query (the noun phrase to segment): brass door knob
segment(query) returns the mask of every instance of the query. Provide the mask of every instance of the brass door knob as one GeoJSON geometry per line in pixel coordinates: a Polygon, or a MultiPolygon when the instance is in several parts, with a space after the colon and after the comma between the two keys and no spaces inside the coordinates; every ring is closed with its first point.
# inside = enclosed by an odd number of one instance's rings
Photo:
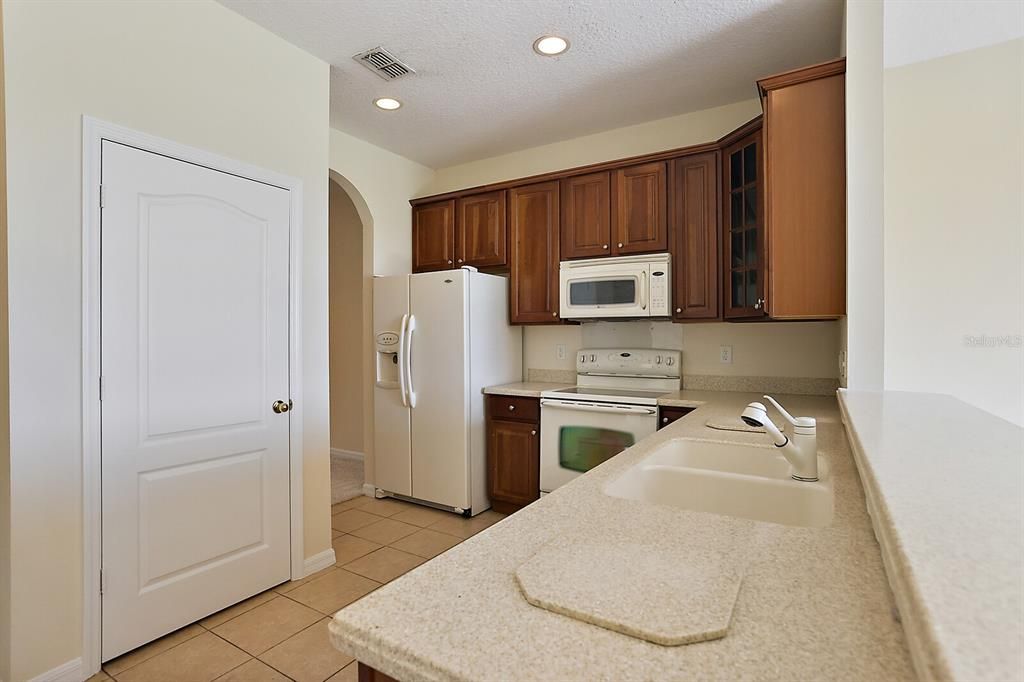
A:
{"type": "Polygon", "coordinates": [[[272,408],[274,412],[280,414],[288,412],[291,408],[290,401],[284,401],[278,400],[273,403],[272,408]]]}

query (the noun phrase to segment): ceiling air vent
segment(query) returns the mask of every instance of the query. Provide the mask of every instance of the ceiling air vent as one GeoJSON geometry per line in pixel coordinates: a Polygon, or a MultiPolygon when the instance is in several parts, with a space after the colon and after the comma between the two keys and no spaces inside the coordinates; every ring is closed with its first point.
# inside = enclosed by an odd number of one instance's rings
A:
{"type": "Polygon", "coordinates": [[[384,80],[391,81],[416,73],[413,69],[382,47],[379,46],[353,56],[354,59],[384,80]]]}

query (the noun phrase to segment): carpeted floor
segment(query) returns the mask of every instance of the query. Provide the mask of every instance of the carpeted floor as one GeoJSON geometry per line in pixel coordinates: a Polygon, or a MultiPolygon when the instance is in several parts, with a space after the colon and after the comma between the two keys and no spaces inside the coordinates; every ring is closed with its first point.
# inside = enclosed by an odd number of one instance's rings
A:
{"type": "Polygon", "coordinates": [[[332,505],[354,498],[362,494],[362,487],[364,482],[363,461],[349,458],[332,452],[331,457],[331,475],[332,505]]]}

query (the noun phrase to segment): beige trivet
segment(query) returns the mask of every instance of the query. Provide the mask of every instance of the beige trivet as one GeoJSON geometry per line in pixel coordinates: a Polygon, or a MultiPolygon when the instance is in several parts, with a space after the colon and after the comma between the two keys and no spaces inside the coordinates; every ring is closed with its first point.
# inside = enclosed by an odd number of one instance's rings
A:
{"type": "Polygon", "coordinates": [[[743,575],[744,565],[736,555],[680,546],[674,549],[661,545],[621,541],[590,541],[561,539],[546,546],[517,569],[516,578],[521,591],[528,602],[536,606],[631,636],[666,646],[673,646],[721,638],[726,634],[743,575]]]}

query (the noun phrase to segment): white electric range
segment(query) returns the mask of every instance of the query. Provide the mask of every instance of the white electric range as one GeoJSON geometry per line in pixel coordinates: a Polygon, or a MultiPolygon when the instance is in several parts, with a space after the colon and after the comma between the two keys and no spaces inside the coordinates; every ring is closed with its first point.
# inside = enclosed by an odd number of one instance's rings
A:
{"type": "Polygon", "coordinates": [[[549,492],[602,463],[657,430],[657,398],[661,395],[679,390],[681,385],[681,351],[659,349],[620,349],[582,349],[576,355],[577,383],[575,387],[541,392],[541,429],[540,486],[542,495],[549,492]]]}

